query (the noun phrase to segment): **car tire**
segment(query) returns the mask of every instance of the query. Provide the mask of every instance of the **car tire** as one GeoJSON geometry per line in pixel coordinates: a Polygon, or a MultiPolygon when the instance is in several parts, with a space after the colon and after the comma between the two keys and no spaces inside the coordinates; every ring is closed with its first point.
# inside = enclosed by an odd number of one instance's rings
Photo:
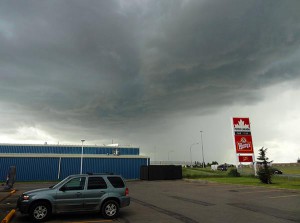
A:
{"type": "Polygon", "coordinates": [[[51,214],[51,207],[49,203],[45,202],[35,202],[30,209],[30,217],[32,218],[33,222],[43,222],[47,220],[51,214]]]}
{"type": "Polygon", "coordinates": [[[119,205],[116,201],[112,200],[109,200],[107,201],[103,204],[101,212],[104,218],[108,219],[112,219],[116,218],[119,214],[119,205]]]}

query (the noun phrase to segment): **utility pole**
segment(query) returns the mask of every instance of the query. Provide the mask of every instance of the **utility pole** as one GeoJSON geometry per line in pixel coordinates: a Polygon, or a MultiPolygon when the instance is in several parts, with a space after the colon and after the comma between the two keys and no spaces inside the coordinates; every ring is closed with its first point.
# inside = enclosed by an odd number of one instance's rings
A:
{"type": "Polygon", "coordinates": [[[203,140],[202,135],[203,131],[200,131],[201,135],[201,141],[202,147],[202,151],[203,165],[203,169],[205,166],[204,156],[203,145],[203,140]]]}

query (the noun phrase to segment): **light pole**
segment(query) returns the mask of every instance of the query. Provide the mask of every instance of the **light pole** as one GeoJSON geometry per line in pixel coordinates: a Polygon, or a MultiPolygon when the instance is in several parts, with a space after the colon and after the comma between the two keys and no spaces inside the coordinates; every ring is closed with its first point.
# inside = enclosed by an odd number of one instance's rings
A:
{"type": "Polygon", "coordinates": [[[191,150],[193,145],[199,144],[198,141],[197,143],[193,143],[190,147],[190,163],[192,167],[192,154],[191,150]]]}
{"type": "Polygon", "coordinates": [[[202,147],[202,151],[203,165],[203,169],[205,166],[204,161],[205,163],[204,158],[203,145],[203,140],[202,135],[203,131],[200,131],[201,135],[201,141],[202,147]]]}
{"type": "Polygon", "coordinates": [[[82,144],[81,157],[81,163],[80,170],[80,174],[82,174],[82,168],[83,164],[82,166],[83,162],[83,144],[85,140],[83,139],[81,140],[82,144]]]}

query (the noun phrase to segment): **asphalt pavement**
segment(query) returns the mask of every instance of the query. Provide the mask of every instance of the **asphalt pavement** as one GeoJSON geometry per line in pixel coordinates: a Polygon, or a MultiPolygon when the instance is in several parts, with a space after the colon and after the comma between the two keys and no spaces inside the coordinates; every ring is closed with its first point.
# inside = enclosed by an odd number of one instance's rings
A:
{"type": "MultiPolygon", "coordinates": [[[[267,222],[278,223],[283,223],[300,222],[300,191],[296,190],[278,189],[272,188],[224,184],[213,183],[203,180],[177,180],[173,181],[133,181],[127,182],[131,199],[131,205],[120,210],[120,218],[113,220],[106,220],[98,213],[78,213],[54,215],[48,222],[53,223],[87,223],[108,222],[112,221],[124,223],[136,223],[157,222],[166,223],[170,222],[174,223],[178,222],[193,223],[201,222],[210,223],[224,222],[263,223],[267,222]]],[[[16,192],[4,201],[2,208],[6,205],[13,208],[16,204],[16,199],[18,195],[27,190],[44,187],[48,187],[52,183],[35,184],[15,183],[16,192]]],[[[17,212],[11,221],[13,223],[31,223],[30,218],[17,212]]]]}
{"type": "Polygon", "coordinates": [[[8,215],[11,210],[15,208],[16,204],[16,200],[18,196],[16,192],[17,191],[13,189],[9,190],[4,190],[4,187],[0,188],[0,219],[1,221],[8,215]]]}

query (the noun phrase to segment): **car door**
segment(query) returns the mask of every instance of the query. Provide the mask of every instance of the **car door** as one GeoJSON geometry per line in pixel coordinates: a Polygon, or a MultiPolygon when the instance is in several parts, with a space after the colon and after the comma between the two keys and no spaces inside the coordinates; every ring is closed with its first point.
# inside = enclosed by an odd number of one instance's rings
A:
{"type": "Polygon", "coordinates": [[[63,185],[57,190],[54,205],[57,212],[71,212],[84,209],[83,208],[83,193],[85,186],[86,177],[76,177],[71,179],[63,185]]]}
{"type": "Polygon", "coordinates": [[[107,192],[108,194],[108,187],[103,177],[99,176],[89,176],[88,179],[87,187],[83,194],[84,200],[84,209],[87,210],[95,210],[100,208],[99,205],[102,198],[107,192]]]}

